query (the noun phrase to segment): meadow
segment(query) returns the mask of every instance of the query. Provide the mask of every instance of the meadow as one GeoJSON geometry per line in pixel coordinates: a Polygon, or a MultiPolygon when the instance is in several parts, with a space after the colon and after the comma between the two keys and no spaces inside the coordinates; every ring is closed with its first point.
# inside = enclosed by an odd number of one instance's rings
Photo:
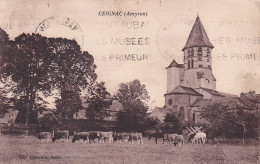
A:
{"type": "Polygon", "coordinates": [[[163,145],[160,139],[156,145],[153,139],[149,140],[144,137],[144,144],[142,145],[127,143],[115,143],[111,144],[107,143],[91,143],[91,144],[67,142],[63,140],[57,141],[53,143],[42,143],[34,136],[22,136],[0,135],[0,163],[15,163],[13,164],[22,163],[66,163],[70,164],[75,163],[113,164],[130,163],[143,163],[156,164],[161,163],[165,164],[170,163],[185,163],[189,164],[198,163],[219,163],[217,164],[226,163],[259,163],[258,159],[260,155],[259,152],[259,142],[255,140],[253,142],[249,141],[244,145],[241,145],[240,142],[228,143],[221,143],[220,145],[212,144],[198,145],[185,142],[184,146],[163,145]]]}

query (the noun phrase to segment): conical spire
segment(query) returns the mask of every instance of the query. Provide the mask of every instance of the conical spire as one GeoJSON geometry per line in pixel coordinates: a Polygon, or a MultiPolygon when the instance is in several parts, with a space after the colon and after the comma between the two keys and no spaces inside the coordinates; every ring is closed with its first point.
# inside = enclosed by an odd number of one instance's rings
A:
{"type": "Polygon", "coordinates": [[[210,42],[205,30],[203,26],[199,17],[198,15],[194,24],[188,39],[186,43],[186,44],[182,50],[182,51],[186,49],[187,48],[199,46],[201,47],[202,46],[211,47],[209,48],[214,48],[214,47],[210,42]]]}

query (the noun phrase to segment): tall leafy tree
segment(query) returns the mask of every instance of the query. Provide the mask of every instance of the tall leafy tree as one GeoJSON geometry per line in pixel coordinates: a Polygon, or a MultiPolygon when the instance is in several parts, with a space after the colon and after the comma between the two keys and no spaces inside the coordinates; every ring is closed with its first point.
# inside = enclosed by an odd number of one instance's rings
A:
{"type": "Polygon", "coordinates": [[[145,126],[145,122],[147,118],[147,113],[146,113],[148,109],[147,102],[149,101],[150,97],[146,89],[145,85],[141,84],[139,80],[135,80],[128,83],[124,83],[120,84],[120,87],[116,94],[116,97],[123,106],[123,110],[118,113],[118,118],[117,125],[119,129],[119,130],[126,131],[144,131],[145,126]]]}
{"type": "Polygon", "coordinates": [[[91,89],[91,94],[89,98],[88,97],[86,112],[86,117],[91,120],[101,120],[105,118],[106,117],[110,116],[110,114],[108,110],[111,105],[112,105],[112,101],[110,93],[107,90],[104,82],[100,82],[100,83],[97,82],[94,86],[92,90],[91,89]]]}
{"type": "Polygon", "coordinates": [[[31,112],[36,109],[37,103],[36,99],[41,91],[46,94],[51,90],[50,86],[48,82],[49,59],[48,52],[47,53],[48,43],[47,38],[42,36],[38,34],[22,34],[14,39],[16,40],[11,43],[8,56],[4,56],[3,61],[2,74],[5,79],[10,78],[16,84],[11,91],[18,96],[24,96],[25,98],[24,104],[26,103],[24,108],[25,116],[25,123],[28,124],[28,117],[31,112]]]}
{"type": "Polygon", "coordinates": [[[66,117],[67,118],[72,118],[72,114],[80,110],[81,108],[79,104],[81,103],[80,96],[80,92],[83,90],[89,90],[92,86],[97,76],[95,72],[96,66],[94,63],[94,59],[92,55],[85,51],[81,51],[80,47],[75,40],[70,40],[63,38],[50,38],[49,40],[48,47],[52,61],[50,65],[50,70],[48,74],[52,88],[58,90],[60,97],[58,101],[57,106],[60,111],[65,111],[60,113],[62,118],[66,117]],[[78,104],[74,106],[72,104],[78,104]]]}
{"type": "MultiPolygon", "coordinates": [[[[0,27],[0,76],[1,76],[1,72],[3,64],[3,61],[6,56],[8,56],[8,52],[10,45],[9,37],[7,33],[3,30],[0,27]]],[[[7,105],[8,103],[8,97],[6,95],[6,90],[5,92],[4,87],[0,88],[0,117],[3,117],[8,111],[7,105]]],[[[4,81],[1,80],[1,78],[0,79],[0,84],[4,85],[4,81]]]]}

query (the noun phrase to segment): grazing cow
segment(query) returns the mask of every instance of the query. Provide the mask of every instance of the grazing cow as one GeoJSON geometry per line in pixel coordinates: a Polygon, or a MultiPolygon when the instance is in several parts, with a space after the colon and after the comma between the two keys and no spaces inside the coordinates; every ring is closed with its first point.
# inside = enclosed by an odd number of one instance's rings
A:
{"type": "Polygon", "coordinates": [[[155,142],[157,145],[157,139],[159,138],[163,138],[163,133],[155,131],[150,130],[152,131],[147,131],[146,134],[147,135],[149,140],[153,137],[155,138],[155,142]]]}
{"type": "Polygon", "coordinates": [[[74,137],[72,139],[72,143],[75,143],[75,140],[77,142],[82,139],[82,141],[83,139],[86,144],[86,140],[89,144],[89,132],[83,132],[75,133],[74,131],[74,137]]]}
{"type": "Polygon", "coordinates": [[[218,135],[217,132],[212,131],[208,131],[207,134],[207,143],[210,139],[212,144],[214,143],[214,142],[219,145],[218,138],[217,140],[218,135]]]}
{"type": "Polygon", "coordinates": [[[191,142],[194,137],[196,134],[197,133],[194,133],[190,135],[188,141],[189,142],[191,142]]]}
{"type": "Polygon", "coordinates": [[[73,144],[75,141],[79,141],[80,139],[84,140],[85,144],[87,140],[87,143],[91,143],[91,141],[95,142],[94,141],[96,138],[99,139],[99,135],[100,133],[96,131],[91,131],[89,132],[83,132],[75,133],[74,131],[74,136],[72,140],[73,144]]]}
{"type": "Polygon", "coordinates": [[[98,131],[90,131],[89,134],[89,142],[90,144],[92,140],[95,144],[95,139],[98,139],[99,141],[100,137],[100,132],[98,131]]]}
{"type": "Polygon", "coordinates": [[[129,133],[129,142],[130,140],[133,144],[134,139],[135,141],[136,139],[139,145],[141,143],[143,145],[142,133],[129,133]]]}
{"type": "Polygon", "coordinates": [[[52,142],[54,137],[52,136],[54,136],[53,133],[49,132],[42,132],[38,133],[38,139],[40,139],[42,144],[43,140],[46,140],[47,143],[51,142],[51,140],[52,142]]]}
{"type": "Polygon", "coordinates": [[[200,140],[202,144],[205,144],[206,140],[206,134],[202,132],[200,132],[196,134],[192,140],[193,145],[195,143],[196,143],[200,144],[200,140]]]}
{"type": "Polygon", "coordinates": [[[124,141],[125,143],[129,141],[130,137],[131,136],[127,133],[115,133],[114,136],[114,141],[119,141],[121,144],[121,141],[124,141]]]}
{"type": "Polygon", "coordinates": [[[64,131],[59,130],[54,132],[54,137],[53,141],[57,140],[58,139],[64,138],[67,139],[67,143],[69,140],[69,130],[66,130],[64,131]]]}
{"type": "Polygon", "coordinates": [[[162,144],[166,143],[165,142],[165,141],[169,143],[170,145],[172,141],[173,141],[176,146],[176,143],[178,134],[164,134],[163,137],[163,143],[162,144]]]}
{"type": "Polygon", "coordinates": [[[111,131],[107,132],[100,132],[99,137],[99,142],[102,143],[102,140],[104,144],[105,142],[105,140],[108,139],[109,141],[109,143],[113,143],[113,132],[111,131]]]}
{"type": "Polygon", "coordinates": [[[182,135],[178,135],[175,137],[176,141],[175,139],[175,144],[178,145],[180,143],[183,147],[184,143],[184,136],[182,135]]]}

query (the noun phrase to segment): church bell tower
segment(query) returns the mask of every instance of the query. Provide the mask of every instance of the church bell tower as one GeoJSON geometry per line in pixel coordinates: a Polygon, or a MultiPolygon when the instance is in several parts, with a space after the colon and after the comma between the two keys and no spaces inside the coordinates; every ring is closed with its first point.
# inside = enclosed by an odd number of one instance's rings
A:
{"type": "Polygon", "coordinates": [[[186,43],[183,49],[182,50],[184,53],[184,64],[185,68],[184,75],[184,79],[182,85],[193,88],[204,88],[216,90],[216,80],[212,73],[212,61],[211,52],[214,47],[209,40],[209,39],[203,26],[199,17],[198,15],[197,17],[190,34],[186,43]]]}

